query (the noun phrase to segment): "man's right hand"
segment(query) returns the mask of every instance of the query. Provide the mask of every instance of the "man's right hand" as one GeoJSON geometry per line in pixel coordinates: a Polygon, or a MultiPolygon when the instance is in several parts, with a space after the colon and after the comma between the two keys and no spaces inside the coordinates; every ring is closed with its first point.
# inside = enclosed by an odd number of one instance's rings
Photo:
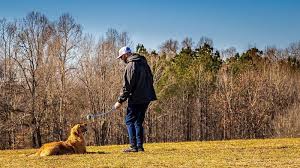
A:
{"type": "Polygon", "coordinates": [[[117,102],[116,102],[114,106],[115,109],[119,109],[122,105],[121,103],[117,102]]]}

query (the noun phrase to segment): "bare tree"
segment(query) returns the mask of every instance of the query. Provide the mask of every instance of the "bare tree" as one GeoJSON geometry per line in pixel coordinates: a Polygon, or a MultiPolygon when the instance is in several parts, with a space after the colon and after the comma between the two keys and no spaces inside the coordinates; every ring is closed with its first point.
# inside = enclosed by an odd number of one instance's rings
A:
{"type": "Polygon", "coordinates": [[[44,56],[48,40],[50,39],[53,29],[45,15],[35,12],[33,12],[29,14],[24,18],[21,24],[21,29],[18,35],[18,39],[19,53],[16,53],[14,58],[17,63],[23,74],[23,78],[25,81],[25,88],[30,94],[29,101],[30,99],[30,104],[29,109],[32,121],[31,120],[32,131],[31,129],[32,137],[32,146],[35,147],[41,146],[41,130],[40,126],[41,118],[43,117],[42,113],[38,109],[38,98],[39,100],[38,88],[43,74],[44,56]]]}
{"type": "Polygon", "coordinates": [[[227,59],[234,57],[237,53],[237,51],[235,47],[232,47],[228,48],[221,52],[221,55],[224,60],[227,59]]]}
{"type": "MultiPolygon", "coordinates": [[[[74,18],[70,15],[68,14],[64,14],[59,17],[59,20],[56,26],[56,34],[57,38],[56,39],[60,45],[60,50],[57,56],[58,58],[59,65],[60,71],[59,69],[60,79],[60,93],[59,100],[60,98],[59,105],[59,122],[60,126],[58,128],[63,128],[64,119],[64,115],[66,108],[66,90],[69,88],[66,88],[66,84],[67,72],[73,67],[70,67],[71,60],[74,60],[79,43],[80,43],[82,32],[81,26],[75,22],[74,18]]],[[[59,129],[59,139],[63,141],[63,136],[64,134],[63,129],[59,129]]]]}
{"type": "Polygon", "coordinates": [[[194,42],[193,43],[192,38],[187,37],[185,38],[184,39],[181,43],[182,48],[188,48],[192,49],[194,42]]]}
{"type": "Polygon", "coordinates": [[[2,135],[3,139],[7,144],[0,148],[6,148],[8,147],[15,148],[16,144],[15,133],[16,135],[17,125],[18,121],[13,119],[17,112],[21,110],[17,108],[18,104],[19,93],[17,89],[15,65],[12,58],[15,50],[16,38],[16,30],[17,32],[16,22],[8,22],[3,18],[0,22],[0,62],[1,68],[0,66],[1,71],[0,76],[0,86],[1,92],[0,97],[1,101],[0,106],[0,110],[3,117],[0,118],[4,121],[0,123],[5,123],[6,127],[0,131],[0,134],[5,133],[2,135]]]}
{"type": "Polygon", "coordinates": [[[176,40],[170,39],[166,41],[160,46],[160,52],[164,54],[169,55],[172,57],[174,57],[177,53],[178,47],[179,49],[178,45],[178,41],[176,40]]]}
{"type": "Polygon", "coordinates": [[[197,45],[197,48],[199,48],[205,44],[207,44],[212,47],[213,47],[213,40],[207,37],[201,37],[197,45]]]}
{"type": "Polygon", "coordinates": [[[119,43],[118,47],[126,46],[133,47],[133,43],[130,38],[128,32],[121,32],[119,36],[119,43]]]}
{"type": "Polygon", "coordinates": [[[299,60],[300,58],[300,42],[294,42],[293,44],[292,42],[286,50],[287,55],[286,53],[286,55],[289,57],[295,58],[299,60]]]}

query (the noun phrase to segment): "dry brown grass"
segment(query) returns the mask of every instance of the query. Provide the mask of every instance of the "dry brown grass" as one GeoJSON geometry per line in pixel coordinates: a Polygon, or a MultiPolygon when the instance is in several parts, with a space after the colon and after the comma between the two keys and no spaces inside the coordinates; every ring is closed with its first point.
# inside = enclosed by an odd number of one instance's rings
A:
{"type": "Polygon", "coordinates": [[[108,146],[90,146],[87,149],[90,154],[85,154],[67,155],[43,157],[27,157],[26,155],[37,151],[33,149],[25,150],[12,150],[0,151],[0,159],[1,167],[31,167],[62,167],[66,168],[71,167],[174,167],[259,167],[300,167],[300,138],[295,138],[293,139],[277,139],[255,140],[243,140],[221,141],[195,142],[165,143],[161,143],[145,144],[145,153],[134,153],[126,154],[121,152],[126,146],[122,145],[108,146]]]}

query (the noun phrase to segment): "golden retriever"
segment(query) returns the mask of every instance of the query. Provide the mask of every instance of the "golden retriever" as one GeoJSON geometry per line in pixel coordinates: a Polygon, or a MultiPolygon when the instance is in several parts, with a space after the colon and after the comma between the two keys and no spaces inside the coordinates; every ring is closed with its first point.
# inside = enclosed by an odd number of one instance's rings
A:
{"type": "Polygon", "coordinates": [[[70,135],[66,141],[53,142],[44,144],[35,154],[35,156],[48,156],[53,155],[72,154],[81,154],[86,153],[86,148],[85,141],[83,135],[87,130],[87,125],[85,124],[76,124],[71,130],[70,135]]]}

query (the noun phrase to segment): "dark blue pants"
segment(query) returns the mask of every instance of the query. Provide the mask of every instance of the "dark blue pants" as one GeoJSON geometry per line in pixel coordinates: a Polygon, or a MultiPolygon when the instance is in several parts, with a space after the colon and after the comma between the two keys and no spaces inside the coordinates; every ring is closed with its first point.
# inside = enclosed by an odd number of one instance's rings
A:
{"type": "Polygon", "coordinates": [[[128,132],[130,145],[133,147],[139,146],[137,147],[143,147],[143,138],[144,134],[143,125],[144,120],[146,111],[148,107],[149,103],[145,103],[143,104],[128,104],[126,118],[125,116],[125,120],[128,132]]]}

